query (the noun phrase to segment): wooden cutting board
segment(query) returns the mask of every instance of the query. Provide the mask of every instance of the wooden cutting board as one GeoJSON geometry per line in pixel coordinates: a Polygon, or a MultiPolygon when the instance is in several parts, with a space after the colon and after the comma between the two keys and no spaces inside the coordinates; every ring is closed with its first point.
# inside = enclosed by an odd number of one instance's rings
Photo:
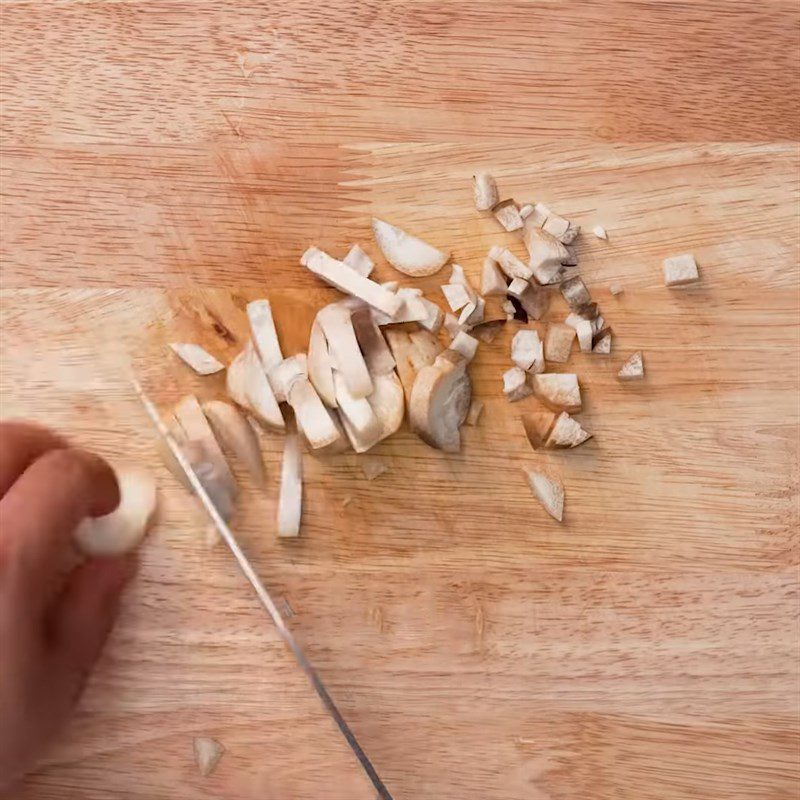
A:
{"type": "MultiPolygon", "coordinates": [[[[278,542],[274,528],[281,440],[264,435],[267,485],[244,483],[237,532],[396,798],[477,800],[656,800],[790,798],[798,793],[798,318],[798,140],[796,7],[778,0],[752,8],[737,3],[413,2],[222,4],[201,0],[41,4],[10,0],[3,7],[2,415],[38,418],[109,456],[152,465],[161,483],[161,511],[112,639],[68,733],[14,797],[18,800],[225,798],[229,800],[370,799],[357,767],[224,550],[206,546],[204,516],[159,463],[148,425],[126,381],[131,366],[164,409],[186,391],[217,396],[223,380],[195,378],[165,350],[167,341],[193,339],[228,361],[243,344],[246,300],[269,294],[287,354],[305,349],[314,310],[336,297],[297,264],[311,242],[339,255],[358,240],[377,258],[368,223],[377,214],[451,251],[474,280],[492,243],[519,244],[471,206],[470,176],[477,167],[493,170],[505,196],[547,203],[585,228],[577,244],[583,275],[615,334],[611,356],[572,355],[587,405],[580,419],[595,439],[575,452],[541,455],[530,450],[518,419],[535,401],[507,404],[500,390],[515,324],[477,354],[471,377],[486,410],[457,457],[435,452],[404,431],[365,456],[307,457],[303,537],[278,542]],[[561,473],[568,492],[564,524],[549,520],[526,489],[522,468],[540,465],[561,473]],[[696,254],[702,281],[682,291],[663,287],[661,260],[684,251],[696,254]],[[190,753],[195,735],[213,735],[228,749],[213,777],[200,779],[190,753]],[[626,355],[643,349],[647,380],[623,385],[614,376],[626,355]],[[362,465],[380,457],[390,470],[370,483],[362,465]],[[608,243],[587,233],[597,223],[608,228],[608,243]]],[[[438,301],[446,272],[414,283],[438,301]]],[[[379,279],[401,278],[379,258],[379,279]]]]}

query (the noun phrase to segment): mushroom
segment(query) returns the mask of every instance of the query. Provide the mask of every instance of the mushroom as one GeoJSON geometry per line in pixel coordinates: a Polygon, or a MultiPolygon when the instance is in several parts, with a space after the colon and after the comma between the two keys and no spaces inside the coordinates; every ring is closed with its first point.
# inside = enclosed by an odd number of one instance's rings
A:
{"type": "Polygon", "coordinates": [[[199,770],[202,777],[208,777],[215,769],[226,749],[217,741],[211,738],[205,737],[196,737],[193,741],[194,756],[199,770]]]}
{"type": "Polygon", "coordinates": [[[519,214],[523,221],[527,219],[534,211],[534,205],[530,204],[526,204],[521,206],[519,210],[519,214]]]}
{"type": "Polygon", "coordinates": [[[454,285],[460,285],[464,286],[468,293],[471,301],[474,301],[476,294],[468,279],[462,266],[456,264],[452,265],[451,275],[448,283],[454,285]]]}
{"type": "Polygon", "coordinates": [[[335,445],[341,441],[341,434],[332,417],[331,413],[322,402],[319,396],[306,376],[302,376],[298,380],[294,381],[288,390],[287,398],[290,405],[294,410],[298,425],[309,444],[314,450],[335,445]]]}
{"type": "Polygon", "coordinates": [[[612,337],[612,332],[610,328],[605,328],[596,334],[593,338],[592,352],[600,354],[609,354],[611,351],[612,337]]]}
{"type": "Polygon", "coordinates": [[[465,286],[460,284],[445,284],[440,287],[450,308],[453,312],[457,312],[472,302],[470,294],[465,286]]]}
{"type": "Polygon", "coordinates": [[[362,471],[367,480],[372,481],[389,470],[389,466],[383,459],[377,458],[370,458],[368,457],[361,460],[361,465],[362,471]]]}
{"type": "Polygon", "coordinates": [[[483,411],[484,407],[484,402],[478,399],[473,397],[465,422],[466,425],[471,426],[476,426],[483,411]]]}
{"type": "Polygon", "coordinates": [[[545,364],[543,345],[536,330],[524,329],[518,331],[512,339],[511,358],[515,365],[526,372],[539,373],[544,372],[545,364]]]}
{"type": "Polygon", "coordinates": [[[477,297],[474,301],[470,303],[463,309],[459,318],[459,323],[470,328],[483,322],[485,306],[485,300],[481,297],[477,297]]]}
{"type": "Polygon", "coordinates": [[[403,387],[396,373],[392,372],[385,374],[373,376],[374,384],[374,390],[367,400],[381,426],[379,441],[389,437],[399,429],[402,423],[405,411],[405,403],[403,387]]]}
{"type": "Polygon", "coordinates": [[[333,383],[333,363],[329,352],[327,340],[320,324],[315,317],[311,330],[307,357],[308,377],[322,400],[330,408],[336,408],[336,401],[333,383]]]}
{"type": "Polygon", "coordinates": [[[532,386],[534,394],[547,407],[555,411],[566,411],[570,413],[578,413],[582,407],[581,395],[577,375],[570,373],[545,373],[532,375],[532,386]]]}
{"type": "Polygon", "coordinates": [[[529,268],[539,284],[544,285],[559,282],[564,274],[566,265],[574,262],[574,258],[567,248],[556,238],[532,224],[528,224],[533,217],[529,217],[524,228],[523,239],[530,255],[529,268]]]}
{"type": "Polygon", "coordinates": [[[548,310],[550,302],[550,292],[545,288],[540,286],[533,282],[526,282],[525,287],[516,278],[508,287],[509,293],[528,317],[538,320],[542,318],[548,310]],[[511,295],[512,285],[516,294],[511,295]]]}
{"type": "Polygon", "coordinates": [[[375,265],[369,256],[358,244],[354,244],[344,258],[342,262],[365,278],[369,277],[375,265]]]}
{"type": "Polygon", "coordinates": [[[532,394],[532,389],[527,380],[527,372],[516,366],[503,373],[503,390],[507,398],[511,402],[515,402],[525,398],[532,394]]]}
{"type": "Polygon", "coordinates": [[[608,241],[608,236],[607,232],[605,228],[599,225],[597,225],[592,229],[592,233],[599,239],[608,241]]]}
{"type": "Polygon", "coordinates": [[[577,324],[575,328],[581,352],[586,353],[592,352],[593,346],[593,338],[594,334],[592,322],[581,319],[577,324]]]}
{"type": "Polygon", "coordinates": [[[617,296],[623,293],[624,289],[622,285],[616,282],[609,285],[609,290],[612,296],[617,296]]]}
{"type": "Polygon", "coordinates": [[[202,409],[216,438],[224,448],[233,453],[246,467],[256,483],[262,485],[264,478],[264,466],[257,434],[251,424],[235,405],[219,400],[213,400],[202,403],[202,409]]]}
{"type": "Polygon", "coordinates": [[[505,230],[511,232],[519,229],[523,227],[523,222],[518,209],[513,199],[508,199],[495,204],[492,208],[492,213],[505,230]]]}
{"type": "Polygon", "coordinates": [[[462,355],[468,364],[473,360],[478,348],[479,342],[477,339],[464,332],[459,332],[450,345],[450,349],[454,350],[462,355]]]}
{"type": "Polygon", "coordinates": [[[526,470],[529,485],[533,493],[550,516],[560,522],[563,518],[563,510],[565,493],[562,481],[533,470],[526,470]]]}
{"type": "Polygon", "coordinates": [[[480,211],[485,211],[490,210],[498,203],[499,197],[497,185],[495,180],[492,175],[487,172],[477,172],[473,177],[473,186],[475,205],[476,209],[480,211]]]}
{"type": "Polygon", "coordinates": [[[469,410],[471,398],[471,382],[466,371],[466,361],[461,355],[453,351],[445,351],[433,364],[422,368],[418,373],[413,386],[409,407],[409,417],[412,430],[429,445],[447,452],[458,452],[460,448],[460,430],[469,410]]]}
{"type": "Polygon", "coordinates": [[[371,376],[387,374],[394,371],[395,361],[379,327],[376,323],[370,308],[365,306],[353,311],[351,319],[356,338],[364,357],[366,365],[371,376]]]}
{"type": "Polygon", "coordinates": [[[495,245],[490,248],[488,257],[498,264],[502,271],[511,279],[519,278],[526,281],[532,280],[533,272],[530,266],[523,262],[508,249],[495,245]]]}
{"type": "Polygon", "coordinates": [[[531,446],[535,451],[543,447],[548,436],[555,423],[556,418],[555,414],[548,412],[534,412],[522,416],[522,421],[525,432],[531,446]]]}
{"type": "Polygon", "coordinates": [[[270,382],[275,394],[276,399],[280,402],[288,402],[289,392],[295,383],[307,377],[307,358],[305,354],[301,354],[283,360],[271,369],[269,374],[270,382]]]}
{"type": "Polygon", "coordinates": [[[266,298],[247,303],[247,312],[250,323],[253,343],[266,373],[269,374],[270,370],[282,361],[283,357],[276,330],[270,304],[266,298]]]}
{"type": "Polygon", "coordinates": [[[277,516],[278,536],[282,538],[293,538],[299,536],[302,513],[303,479],[302,462],[302,454],[300,438],[296,431],[291,426],[285,435],[277,516]]]}
{"type": "Polygon", "coordinates": [[[434,336],[428,332],[423,330],[409,332],[409,336],[417,354],[412,356],[412,362],[417,370],[434,362],[435,360],[443,350],[441,342],[434,336]]]}
{"type": "Polygon", "coordinates": [[[527,224],[540,228],[544,225],[548,218],[553,213],[543,202],[534,204],[532,212],[528,214],[525,220],[527,224]]]}
{"type": "Polygon", "coordinates": [[[644,369],[642,352],[638,351],[627,359],[618,373],[618,378],[623,381],[640,379],[644,378],[644,369]]]}
{"type": "Polygon", "coordinates": [[[171,343],[169,346],[178,357],[198,374],[204,376],[214,374],[226,368],[221,362],[199,345],[191,343],[171,343]]]}
{"type": "Polygon", "coordinates": [[[666,287],[679,286],[697,282],[699,278],[698,268],[694,256],[690,254],[685,254],[665,259],[663,263],[664,280],[666,287]]]}
{"type": "Polygon", "coordinates": [[[248,341],[243,349],[230,364],[227,374],[227,391],[231,398],[244,409],[250,411],[261,423],[270,428],[281,430],[285,429],[285,423],[276,399],[262,364],[254,349],[252,341],[248,341]]]}
{"type": "Polygon", "coordinates": [[[372,280],[364,277],[343,263],[333,258],[319,249],[312,247],[301,256],[301,263],[320,278],[340,291],[358,298],[392,318],[399,312],[402,302],[396,295],[372,280]]]}
{"type": "Polygon", "coordinates": [[[357,398],[367,397],[372,392],[373,386],[367,365],[357,340],[352,319],[352,310],[347,304],[335,303],[325,307],[318,312],[317,317],[327,340],[330,355],[334,367],[343,377],[351,394],[357,398]]]}
{"type": "Polygon", "coordinates": [[[115,469],[120,496],[120,501],[116,509],[109,514],[99,517],[87,517],[82,520],[74,531],[74,540],[81,552],[90,557],[107,557],[118,556],[133,550],[145,536],[156,509],[157,501],[156,483],[151,473],[137,468],[127,467],[115,469]]]}
{"type": "Polygon", "coordinates": [[[579,423],[566,412],[562,412],[557,418],[548,435],[543,447],[550,449],[556,449],[573,448],[578,446],[593,437],[592,435],[583,429],[579,423]]]}
{"type": "Polygon", "coordinates": [[[573,277],[563,282],[560,288],[562,295],[571,309],[575,311],[591,303],[591,296],[583,280],[579,277],[573,277]]]}
{"type": "Polygon", "coordinates": [[[569,359],[573,340],[576,335],[575,329],[564,324],[556,323],[551,323],[548,327],[545,340],[545,358],[549,361],[560,363],[566,363],[569,359]]]}
{"type": "Polygon", "coordinates": [[[481,286],[481,294],[485,296],[503,296],[506,292],[506,283],[500,270],[497,264],[492,258],[487,256],[484,260],[482,269],[481,286]]]}
{"type": "Polygon", "coordinates": [[[373,234],[381,251],[389,263],[401,272],[412,277],[420,277],[432,275],[437,272],[449,259],[450,255],[437,249],[420,239],[409,234],[403,230],[380,219],[373,218],[372,223],[373,234]]]}
{"type": "Polygon", "coordinates": [[[367,398],[357,398],[351,394],[342,376],[335,370],[334,375],[334,383],[341,420],[353,448],[358,453],[366,451],[380,441],[383,435],[384,428],[383,424],[376,414],[367,398]]]}
{"type": "Polygon", "coordinates": [[[444,319],[444,327],[450,337],[455,338],[459,332],[467,332],[468,327],[464,325],[461,325],[459,321],[453,314],[447,313],[444,319]]]}
{"type": "MultiPolygon", "coordinates": [[[[410,334],[406,331],[390,327],[386,332],[386,338],[395,360],[397,372],[405,393],[406,401],[410,400],[411,393],[419,366],[424,357],[411,339],[410,334]]],[[[433,355],[427,363],[432,363],[437,355],[433,355]]]]}

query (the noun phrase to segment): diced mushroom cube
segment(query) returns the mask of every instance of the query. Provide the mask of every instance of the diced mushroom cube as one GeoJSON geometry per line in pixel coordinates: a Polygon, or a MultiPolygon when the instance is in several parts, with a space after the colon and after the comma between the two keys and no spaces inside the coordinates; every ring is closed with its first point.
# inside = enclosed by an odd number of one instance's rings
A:
{"type": "Polygon", "coordinates": [[[627,360],[618,373],[618,378],[624,381],[642,379],[644,376],[644,369],[642,351],[637,351],[627,360]]]}
{"type": "Polygon", "coordinates": [[[543,345],[536,330],[525,329],[517,332],[513,338],[512,342],[511,357],[516,366],[523,370],[534,373],[544,372],[545,365],[543,345]]]}
{"type": "Polygon", "coordinates": [[[510,402],[515,402],[531,395],[533,391],[527,380],[527,373],[523,370],[515,366],[503,374],[503,390],[510,402]]]}
{"type": "Polygon", "coordinates": [[[699,275],[697,265],[693,255],[689,254],[685,254],[665,259],[663,263],[664,277],[665,286],[678,286],[693,283],[699,281],[699,275]]]}
{"type": "Polygon", "coordinates": [[[483,211],[491,210],[499,201],[499,197],[497,185],[493,176],[487,172],[478,172],[473,177],[473,187],[476,210],[483,211]]]}
{"type": "Polygon", "coordinates": [[[563,324],[557,323],[553,323],[548,326],[545,342],[545,356],[546,360],[558,363],[565,363],[569,360],[572,344],[576,334],[575,329],[563,324]]]}
{"type": "Polygon", "coordinates": [[[519,211],[515,203],[512,199],[508,199],[496,204],[492,209],[492,213],[506,231],[514,231],[523,228],[523,221],[520,216],[519,211]]]}

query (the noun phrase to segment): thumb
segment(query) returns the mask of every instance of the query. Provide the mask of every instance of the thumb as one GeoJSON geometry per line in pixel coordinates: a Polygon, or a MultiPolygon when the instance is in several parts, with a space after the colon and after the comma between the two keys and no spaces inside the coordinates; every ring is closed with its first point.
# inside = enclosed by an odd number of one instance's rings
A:
{"type": "Polygon", "coordinates": [[[51,619],[51,644],[54,656],[64,676],[73,684],[72,688],[77,696],[97,659],[117,617],[122,590],[136,571],[136,560],[134,554],[118,558],[100,558],[87,561],[72,572],[54,610],[51,619]]]}

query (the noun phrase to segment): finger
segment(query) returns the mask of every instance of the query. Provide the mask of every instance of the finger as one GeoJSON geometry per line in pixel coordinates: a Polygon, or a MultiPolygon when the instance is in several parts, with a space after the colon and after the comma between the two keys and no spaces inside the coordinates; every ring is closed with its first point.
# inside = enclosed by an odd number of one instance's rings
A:
{"type": "Polygon", "coordinates": [[[135,573],[137,564],[136,555],[130,554],[119,558],[90,560],[74,570],[50,614],[49,621],[50,645],[59,671],[69,681],[71,693],[76,697],[82,688],[86,678],[97,659],[117,617],[121,595],[125,586],[135,573]]]}
{"type": "Polygon", "coordinates": [[[1,499],[17,479],[37,458],[49,450],[66,448],[67,444],[63,439],[45,428],[32,424],[20,422],[2,422],[0,426],[0,497],[1,499]]]}
{"type": "Polygon", "coordinates": [[[72,552],[72,533],[83,517],[110,513],[119,502],[119,491],[114,473],[106,462],[94,454],[74,449],[49,450],[27,468],[0,501],[0,567],[8,571],[8,581],[31,596],[39,587],[51,584],[66,553],[72,552]]]}

